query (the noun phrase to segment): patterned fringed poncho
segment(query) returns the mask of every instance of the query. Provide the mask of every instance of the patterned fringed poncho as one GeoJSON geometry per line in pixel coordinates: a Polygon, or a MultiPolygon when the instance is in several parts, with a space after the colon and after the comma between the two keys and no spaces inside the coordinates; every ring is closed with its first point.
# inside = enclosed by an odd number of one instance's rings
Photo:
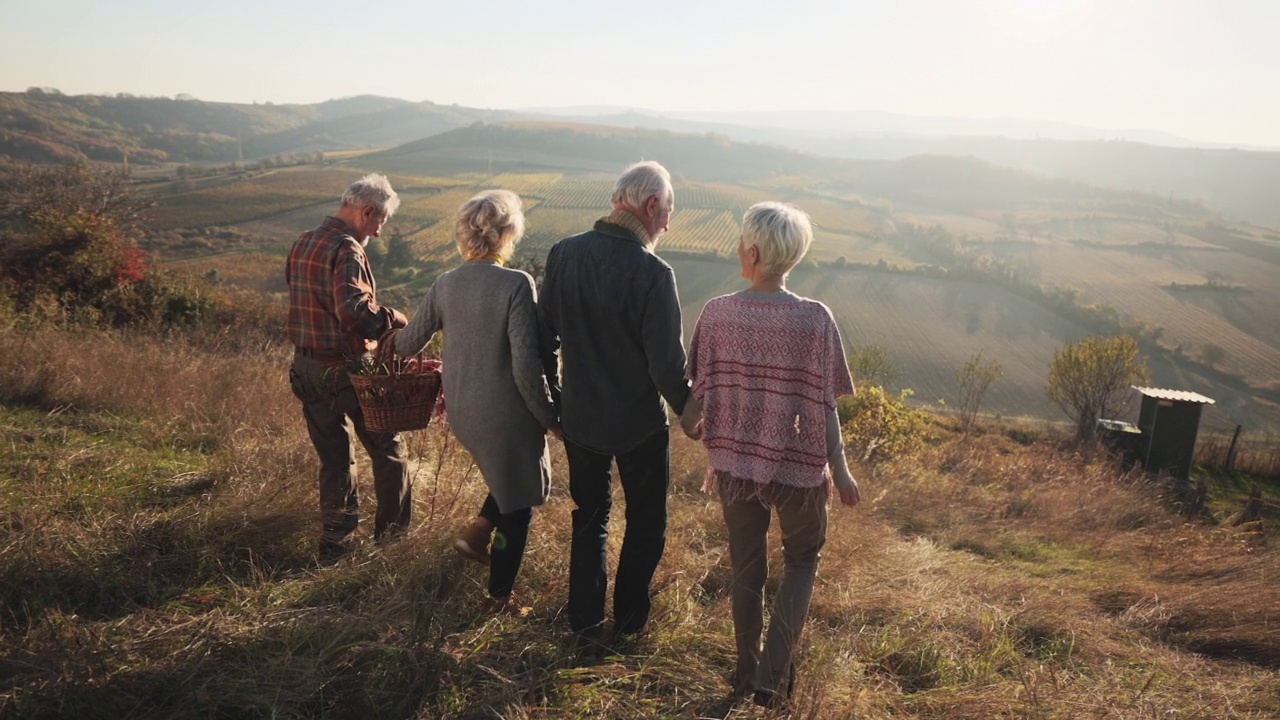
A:
{"type": "Polygon", "coordinates": [[[838,328],[829,309],[823,303],[789,294],[761,299],[758,293],[748,291],[711,299],[703,309],[690,344],[688,373],[703,410],[703,438],[713,469],[741,479],[803,487],[819,486],[827,482],[826,412],[834,409],[837,396],[854,393],[838,328]]]}

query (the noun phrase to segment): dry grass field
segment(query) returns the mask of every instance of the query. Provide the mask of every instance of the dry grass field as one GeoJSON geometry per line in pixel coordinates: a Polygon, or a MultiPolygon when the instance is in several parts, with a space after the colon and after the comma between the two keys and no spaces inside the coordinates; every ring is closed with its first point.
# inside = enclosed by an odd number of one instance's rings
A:
{"type": "MultiPolygon", "coordinates": [[[[30,333],[0,330],[0,669],[0,717],[262,718],[978,718],[1259,719],[1280,716],[1280,559],[1274,541],[1280,522],[1273,504],[1260,525],[1232,527],[1240,496],[1217,493],[1201,519],[1185,521],[1163,482],[1115,469],[1105,458],[1063,449],[1034,427],[985,425],[977,436],[961,436],[937,419],[920,454],[857,470],[866,501],[856,509],[833,508],[791,712],[770,714],[728,697],[733,654],[725,532],[715,499],[700,490],[707,462],[698,444],[674,439],[668,547],[657,577],[652,629],[600,661],[582,662],[567,649],[564,604],[570,520],[562,452],[554,452],[554,495],[538,513],[518,589],[535,608],[526,620],[482,614],[484,571],[458,560],[448,545],[482,498],[481,479],[442,423],[407,437],[415,459],[415,527],[393,546],[376,547],[361,529],[357,552],[333,565],[317,564],[313,455],[285,377],[287,350],[276,345],[213,352],[182,337],[52,330],[30,333]]],[[[372,495],[362,467],[362,497],[372,495]]]]}

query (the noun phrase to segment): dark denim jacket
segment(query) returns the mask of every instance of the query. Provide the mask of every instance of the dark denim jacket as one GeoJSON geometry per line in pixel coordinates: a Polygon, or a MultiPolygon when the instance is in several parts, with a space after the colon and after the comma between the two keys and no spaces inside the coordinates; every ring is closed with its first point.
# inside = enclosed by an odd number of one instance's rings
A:
{"type": "Polygon", "coordinates": [[[666,401],[677,414],[682,413],[688,397],[680,308],[673,269],[644,246],[628,229],[602,220],[590,231],[563,239],[549,251],[538,311],[559,348],[562,368],[561,412],[563,432],[572,442],[602,453],[616,455],[633,449],[652,434],[667,427],[666,401]]]}

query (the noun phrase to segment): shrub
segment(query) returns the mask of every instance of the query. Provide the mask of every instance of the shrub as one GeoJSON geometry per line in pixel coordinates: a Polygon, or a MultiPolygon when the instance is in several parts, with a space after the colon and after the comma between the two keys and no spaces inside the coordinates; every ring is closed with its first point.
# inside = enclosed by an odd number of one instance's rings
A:
{"type": "Polygon", "coordinates": [[[1146,382],[1149,376],[1144,359],[1139,356],[1138,343],[1131,337],[1122,335],[1109,337],[1091,336],[1077,342],[1065,344],[1055,355],[1050,367],[1046,395],[1076,422],[1076,441],[1082,441],[1094,437],[1096,419],[1110,417],[1123,401],[1122,391],[1133,383],[1146,382]]]}
{"type": "Polygon", "coordinates": [[[883,387],[861,383],[854,395],[841,397],[836,404],[846,445],[860,462],[875,463],[910,454],[916,450],[924,440],[926,423],[924,413],[909,407],[905,401],[913,392],[904,389],[897,397],[885,391],[883,387]]]}
{"type": "Polygon", "coordinates": [[[981,403],[988,389],[1003,373],[1003,368],[997,360],[983,360],[982,351],[973,356],[960,368],[956,370],[957,396],[962,429],[967,433],[973,429],[981,403]]]}

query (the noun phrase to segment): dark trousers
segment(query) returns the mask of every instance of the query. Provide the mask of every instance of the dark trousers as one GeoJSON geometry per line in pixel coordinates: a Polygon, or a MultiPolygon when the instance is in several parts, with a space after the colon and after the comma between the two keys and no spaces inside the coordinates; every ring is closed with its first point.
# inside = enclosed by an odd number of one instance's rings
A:
{"type": "Polygon", "coordinates": [[[377,507],[374,518],[374,539],[408,529],[411,511],[411,487],[408,481],[408,467],[398,433],[374,432],[367,428],[354,391],[345,370],[297,354],[290,372],[290,381],[294,394],[301,400],[309,434],[320,460],[318,480],[324,542],[339,542],[356,529],[358,522],[358,494],[354,480],[356,475],[355,438],[359,439],[371,458],[377,507]]]}
{"type": "MultiPolygon", "coordinates": [[[[615,628],[622,633],[640,632],[647,622],[651,606],[650,584],[665,547],[670,450],[668,433],[665,427],[633,449],[615,456],[626,505],[624,537],[617,569],[613,604],[615,628]]],[[[564,443],[568,460],[570,493],[576,505],[573,515],[568,611],[571,628],[578,633],[602,626],[608,579],[606,541],[611,502],[611,464],[615,457],[585,448],[566,439],[564,443]]]]}
{"type": "Polygon", "coordinates": [[[528,533],[532,517],[532,508],[524,508],[505,514],[500,513],[498,506],[492,495],[488,495],[478,514],[494,525],[495,531],[490,548],[490,565],[488,591],[491,597],[504,598],[510,595],[520,568],[527,543],[528,533]]]}

